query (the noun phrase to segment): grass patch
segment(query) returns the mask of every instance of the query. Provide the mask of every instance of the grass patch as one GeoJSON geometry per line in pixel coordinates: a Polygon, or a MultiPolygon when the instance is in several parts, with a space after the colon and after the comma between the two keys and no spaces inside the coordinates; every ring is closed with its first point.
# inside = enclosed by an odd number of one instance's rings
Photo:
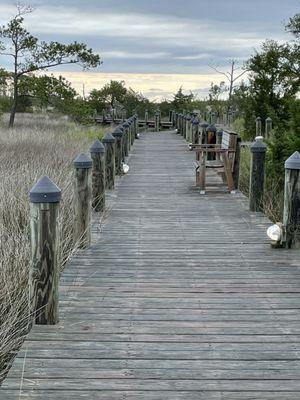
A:
{"type": "Polygon", "coordinates": [[[82,127],[74,124],[62,117],[55,118],[45,115],[17,115],[16,123],[14,129],[8,129],[6,121],[2,122],[0,126],[0,160],[1,168],[0,191],[0,339],[0,383],[4,378],[12,359],[20,347],[28,330],[29,315],[28,300],[28,276],[30,257],[30,239],[28,191],[42,175],[48,175],[62,190],[60,221],[60,235],[61,239],[59,265],[62,270],[75,248],[72,237],[73,221],[74,216],[72,211],[73,195],[73,166],[72,162],[78,153],[87,152],[94,139],[102,137],[106,131],[111,129],[102,130],[97,127],[82,127]]]}

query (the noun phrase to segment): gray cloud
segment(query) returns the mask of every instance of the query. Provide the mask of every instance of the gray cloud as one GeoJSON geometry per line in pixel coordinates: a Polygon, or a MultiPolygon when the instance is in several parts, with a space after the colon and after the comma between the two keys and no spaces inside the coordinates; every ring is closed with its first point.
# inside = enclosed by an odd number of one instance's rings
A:
{"type": "MultiPolygon", "coordinates": [[[[228,58],[236,58],[242,62],[249,57],[265,38],[273,38],[279,40],[287,40],[289,36],[284,32],[284,22],[299,10],[299,0],[290,0],[284,3],[280,0],[253,0],[249,1],[235,0],[186,0],[183,5],[182,0],[143,1],[139,0],[50,0],[35,0],[36,10],[30,15],[26,16],[26,24],[33,33],[42,39],[68,42],[74,40],[85,42],[101,55],[104,62],[101,71],[106,72],[139,73],[210,74],[208,65],[213,61],[224,67],[228,58]]],[[[0,23],[4,23],[13,15],[14,9],[10,2],[0,0],[0,23]]],[[[1,64],[8,66],[6,59],[1,58],[1,64]]]]}

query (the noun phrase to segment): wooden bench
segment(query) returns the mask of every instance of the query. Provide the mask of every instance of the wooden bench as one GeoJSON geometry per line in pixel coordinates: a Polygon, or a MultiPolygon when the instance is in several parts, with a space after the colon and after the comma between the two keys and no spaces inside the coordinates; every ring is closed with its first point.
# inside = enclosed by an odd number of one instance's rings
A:
{"type": "Polygon", "coordinates": [[[234,165],[237,145],[238,135],[235,133],[223,131],[221,144],[208,144],[190,145],[191,148],[196,150],[196,162],[194,162],[196,174],[196,184],[200,189],[200,194],[205,194],[206,188],[206,168],[217,169],[221,175],[224,183],[226,183],[230,192],[233,193],[235,188],[233,177],[234,165]],[[208,154],[213,154],[215,156],[213,160],[208,160],[208,154]]]}

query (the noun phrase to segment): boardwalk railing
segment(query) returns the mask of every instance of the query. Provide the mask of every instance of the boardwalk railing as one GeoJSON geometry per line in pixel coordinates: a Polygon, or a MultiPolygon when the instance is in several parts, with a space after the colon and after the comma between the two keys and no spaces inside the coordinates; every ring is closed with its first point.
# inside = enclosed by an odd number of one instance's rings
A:
{"type": "MultiPolygon", "coordinates": [[[[278,239],[272,241],[273,247],[300,248],[300,153],[296,151],[285,163],[285,181],[284,200],[283,223],[278,223],[278,239]]],[[[250,147],[251,156],[250,175],[250,186],[249,205],[250,211],[258,212],[263,210],[265,163],[266,158],[267,146],[263,141],[262,132],[262,122],[259,116],[256,120],[256,133],[259,134],[250,147]]],[[[174,111],[170,111],[170,119],[173,127],[189,144],[207,144],[209,132],[214,134],[214,143],[221,143],[223,132],[228,132],[228,128],[221,125],[211,126],[208,122],[199,120],[197,113],[182,114],[174,111]]],[[[235,187],[238,189],[239,179],[241,139],[238,138],[236,150],[236,155],[233,168],[233,175],[235,187]]],[[[272,120],[268,117],[265,122],[265,131],[267,137],[272,129],[272,120]]]]}
{"type": "MultiPolygon", "coordinates": [[[[61,190],[45,175],[34,186],[30,192],[31,214],[31,258],[29,284],[31,314],[35,323],[43,325],[53,325],[58,323],[59,317],[58,303],[59,279],[58,251],[60,238],[58,234],[59,214],[59,205],[61,198],[61,190]]],[[[112,134],[108,133],[101,142],[97,139],[90,149],[90,155],[83,153],[78,155],[74,161],[74,216],[73,239],[78,248],[85,249],[89,248],[91,243],[91,212],[93,207],[95,212],[103,212],[105,208],[105,189],[112,190],[115,186],[115,175],[123,175],[123,164],[138,134],[138,122],[136,114],[116,128],[112,134]]]]}

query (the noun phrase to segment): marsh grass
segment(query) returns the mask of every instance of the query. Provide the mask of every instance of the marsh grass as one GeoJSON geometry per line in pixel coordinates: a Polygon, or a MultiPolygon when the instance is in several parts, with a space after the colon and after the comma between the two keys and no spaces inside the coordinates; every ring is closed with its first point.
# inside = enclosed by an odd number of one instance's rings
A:
{"type": "MultiPolygon", "coordinates": [[[[280,179],[275,180],[273,176],[268,169],[268,163],[266,163],[266,168],[265,185],[263,201],[262,207],[266,215],[274,222],[281,222],[283,215],[284,193],[283,184],[280,179]]],[[[251,157],[250,149],[247,147],[241,149],[240,177],[239,188],[248,198],[249,196],[250,169],[251,157]]]]}
{"type": "Polygon", "coordinates": [[[22,343],[28,330],[29,315],[28,304],[28,274],[30,254],[29,209],[28,193],[30,189],[42,175],[48,175],[62,190],[62,196],[60,218],[60,234],[61,238],[59,264],[62,270],[71,255],[76,249],[72,239],[73,216],[72,207],[73,199],[72,182],[73,172],[72,161],[78,153],[87,151],[94,138],[101,138],[104,133],[97,128],[83,128],[69,122],[61,117],[52,118],[47,115],[36,115],[30,114],[19,116],[13,129],[8,129],[5,121],[0,124],[0,272],[0,383],[4,378],[12,359],[22,343]]]}

